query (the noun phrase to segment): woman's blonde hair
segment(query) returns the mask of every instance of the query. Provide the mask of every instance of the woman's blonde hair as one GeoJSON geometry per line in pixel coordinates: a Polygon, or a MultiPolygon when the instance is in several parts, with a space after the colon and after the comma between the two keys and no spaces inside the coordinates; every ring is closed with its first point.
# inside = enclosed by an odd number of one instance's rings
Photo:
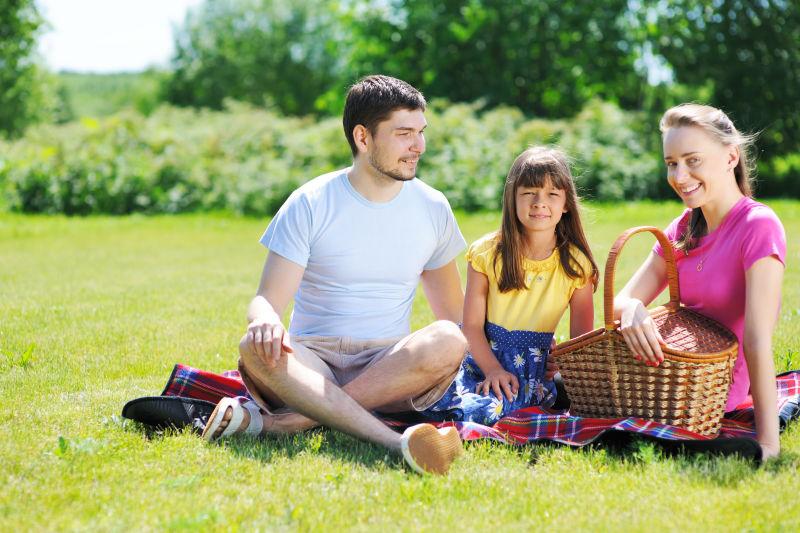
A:
{"type": "MultiPolygon", "coordinates": [[[[711,106],[690,103],[686,103],[668,109],[661,118],[659,126],[662,136],[669,129],[688,126],[700,128],[724,146],[736,146],[739,150],[739,161],[733,170],[737,185],[744,196],[752,196],[753,188],[753,179],[755,168],[755,158],[751,156],[751,150],[756,136],[742,133],[738,131],[729,117],[720,109],[711,106]]],[[[707,223],[700,208],[694,208],[690,220],[684,233],[676,244],[676,248],[687,252],[697,246],[697,239],[707,233],[707,223]]]]}

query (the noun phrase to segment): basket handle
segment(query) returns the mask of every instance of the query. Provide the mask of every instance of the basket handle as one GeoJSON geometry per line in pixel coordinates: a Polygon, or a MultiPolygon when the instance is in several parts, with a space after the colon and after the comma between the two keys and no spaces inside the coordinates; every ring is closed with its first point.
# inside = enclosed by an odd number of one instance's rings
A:
{"type": "Polygon", "coordinates": [[[613,308],[614,298],[613,281],[618,256],[628,239],[635,234],[648,231],[654,235],[662,247],[667,265],[667,277],[670,298],[666,306],[675,309],[680,306],[680,295],[677,269],[674,256],[674,248],[662,231],[655,227],[649,226],[641,226],[629,229],[622,233],[614,243],[610,250],[606,264],[604,276],[604,318],[606,331],[611,331],[615,329],[613,308]]]}

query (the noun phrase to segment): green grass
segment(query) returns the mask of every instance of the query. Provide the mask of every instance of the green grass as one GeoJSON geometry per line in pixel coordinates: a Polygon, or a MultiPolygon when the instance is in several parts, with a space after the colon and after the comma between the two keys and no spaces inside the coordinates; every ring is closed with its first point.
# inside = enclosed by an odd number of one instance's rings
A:
{"type": "MultiPolygon", "coordinates": [[[[621,450],[594,448],[578,450],[549,445],[513,447],[484,442],[472,443],[447,478],[421,477],[407,471],[398,457],[334,431],[318,430],[302,435],[258,441],[240,437],[211,447],[188,432],[149,435],[118,417],[122,406],[129,398],[160,393],[173,364],[178,361],[217,372],[235,367],[237,341],[245,329],[245,308],[256,287],[265,252],[256,242],[267,221],[208,215],[168,217],[76,218],[0,215],[0,530],[251,530],[386,529],[418,530],[547,527],[557,530],[618,529],[646,530],[656,526],[674,530],[796,530],[800,525],[796,495],[800,486],[800,423],[782,435],[783,456],[760,469],[738,459],[664,458],[651,444],[637,443],[621,450]]],[[[799,202],[772,201],[789,234],[789,257],[780,322],[774,342],[777,369],[800,368],[800,338],[799,202]]],[[[589,235],[601,266],[612,240],[622,229],[646,222],[662,227],[681,209],[676,203],[589,206],[586,217],[589,235]]],[[[464,236],[470,241],[498,226],[499,214],[458,215],[464,236]]],[[[619,269],[620,285],[644,257],[653,241],[643,236],[626,246],[619,269]]],[[[415,304],[412,327],[422,326],[433,318],[421,296],[415,304]]]]}

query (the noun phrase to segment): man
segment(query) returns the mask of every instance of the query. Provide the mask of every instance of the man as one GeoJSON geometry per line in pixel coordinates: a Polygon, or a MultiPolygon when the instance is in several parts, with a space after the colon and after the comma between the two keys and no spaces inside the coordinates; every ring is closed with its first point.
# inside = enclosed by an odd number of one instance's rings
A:
{"type": "Polygon", "coordinates": [[[425,149],[425,100],[421,93],[403,81],[385,76],[369,76],[356,83],[348,92],[343,118],[344,130],[353,154],[353,166],[312,179],[293,193],[270,223],[260,242],[270,250],[257,292],[248,309],[248,330],[240,344],[240,373],[257,406],[243,398],[223,400],[210,418],[203,436],[209,440],[239,432],[257,434],[299,431],[322,424],[403,453],[404,458],[417,471],[444,473],[463,448],[455,428],[437,429],[427,423],[411,427],[401,435],[391,430],[370,412],[422,411],[441,397],[451,383],[465,354],[466,341],[456,324],[462,317],[463,293],[454,259],[466,245],[445,196],[415,178],[417,164],[425,149]],[[413,298],[420,279],[437,322],[410,334],[409,322],[413,298]],[[293,297],[294,307],[288,333],[279,319],[293,297]]]}

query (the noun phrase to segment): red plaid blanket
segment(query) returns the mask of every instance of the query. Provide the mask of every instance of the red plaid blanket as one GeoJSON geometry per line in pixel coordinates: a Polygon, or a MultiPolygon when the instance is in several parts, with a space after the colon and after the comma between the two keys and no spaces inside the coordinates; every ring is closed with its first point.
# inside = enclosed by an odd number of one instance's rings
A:
{"type": "MultiPolygon", "coordinates": [[[[491,427],[473,423],[454,423],[464,440],[487,438],[510,444],[523,444],[539,440],[550,440],[574,446],[583,446],[596,440],[609,431],[621,431],[669,441],[710,440],[710,438],[676,427],[636,418],[596,419],[571,416],[566,412],[532,407],[516,411],[503,418],[491,427]]],[[[180,396],[210,401],[217,404],[223,397],[249,396],[237,370],[218,374],[197,369],[177,363],[162,394],[166,396],[180,396]]],[[[782,428],[800,414],[800,371],[791,371],[777,376],[778,410],[782,428]]],[[[735,410],[725,415],[718,438],[755,437],[752,400],[748,399],[735,410]]],[[[405,426],[405,422],[386,420],[387,424],[396,427],[405,426]]]]}

